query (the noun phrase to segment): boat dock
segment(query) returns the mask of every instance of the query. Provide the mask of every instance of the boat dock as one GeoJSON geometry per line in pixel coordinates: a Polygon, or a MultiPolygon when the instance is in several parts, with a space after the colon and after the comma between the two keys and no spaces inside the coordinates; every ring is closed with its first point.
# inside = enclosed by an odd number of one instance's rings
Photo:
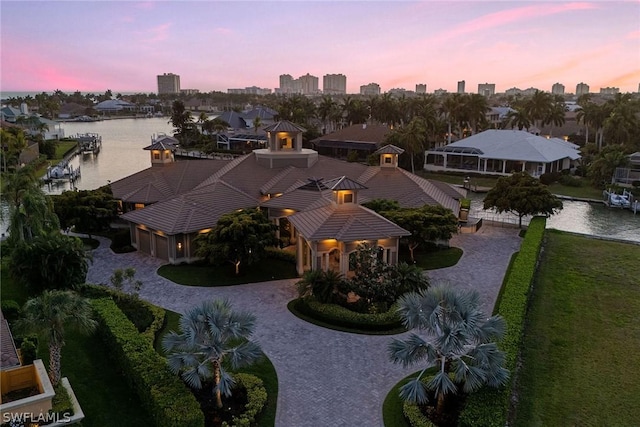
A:
{"type": "Polygon", "coordinates": [[[84,134],[79,134],[74,137],[72,137],[78,141],[78,151],[84,155],[93,154],[97,154],[100,152],[102,144],[102,140],[100,135],[95,133],[86,133],[84,134]]]}
{"type": "Polygon", "coordinates": [[[70,164],[68,160],[63,160],[55,166],[49,166],[43,179],[45,183],[48,183],[60,181],[68,181],[72,183],[81,177],[80,167],[75,168],[70,164]]]}
{"type": "Polygon", "coordinates": [[[640,209],[640,200],[636,199],[632,193],[624,189],[622,194],[618,194],[614,191],[610,191],[606,190],[603,191],[603,201],[606,206],[613,208],[630,209],[635,215],[640,209]]]}

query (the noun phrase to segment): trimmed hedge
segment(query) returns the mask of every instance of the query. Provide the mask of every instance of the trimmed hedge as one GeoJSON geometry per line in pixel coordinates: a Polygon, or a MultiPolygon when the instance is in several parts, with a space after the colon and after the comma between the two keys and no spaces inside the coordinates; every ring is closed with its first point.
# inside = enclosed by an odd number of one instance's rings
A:
{"type": "Polygon", "coordinates": [[[416,404],[405,401],[403,405],[403,413],[408,423],[413,427],[435,427],[435,425],[422,413],[420,409],[416,404]]]}
{"type": "Polygon", "coordinates": [[[312,296],[303,298],[297,300],[295,307],[299,312],[314,319],[337,326],[366,331],[384,331],[398,329],[403,327],[402,322],[396,310],[396,306],[392,306],[387,312],[374,314],[358,313],[336,304],[323,304],[319,302],[312,296]]]}
{"type": "Polygon", "coordinates": [[[265,249],[266,257],[272,259],[276,259],[295,264],[296,260],[296,256],[295,253],[276,248],[268,247],[265,249]]]}
{"type": "Polygon", "coordinates": [[[508,272],[501,299],[497,303],[497,314],[501,315],[506,321],[506,334],[498,344],[500,349],[505,352],[505,367],[511,371],[511,379],[507,386],[497,389],[486,387],[475,393],[469,395],[465,407],[460,416],[460,425],[464,427],[471,426],[489,426],[502,427],[506,424],[510,402],[510,396],[514,382],[517,360],[521,345],[530,290],[535,275],[538,258],[542,244],[547,220],[543,217],[534,217],[530,223],[518,254],[508,272]]]}
{"type": "Polygon", "coordinates": [[[237,373],[233,375],[236,383],[245,387],[247,394],[247,403],[245,407],[245,412],[238,417],[234,416],[231,424],[224,422],[222,423],[222,427],[249,427],[254,425],[256,416],[262,411],[267,400],[267,392],[261,379],[253,375],[244,373],[237,373]]]}
{"type": "Polygon", "coordinates": [[[140,335],[133,324],[117,306],[113,300],[106,298],[92,300],[99,326],[99,332],[106,345],[106,349],[112,356],[132,388],[139,396],[143,405],[151,416],[155,425],[161,427],[183,426],[188,427],[204,427],[204,417],[199,404],[191,392],[177,376],[170,372],[165,359],[155,351],[149,339],[140,339],[140,335]]]}
{"type": "Polygon", "coordinates": [[[85,284],[82,289],[83,295],[90,298],[99,298],[108,297],[114,300],[116,304],[133,324],[142,335],[149,339],[153,346],[156,335],[163,327],[165,323],[166,311],[162,308],[152,304],[135,296],[124,293],[115,289],[97,285],[85,284]]]}

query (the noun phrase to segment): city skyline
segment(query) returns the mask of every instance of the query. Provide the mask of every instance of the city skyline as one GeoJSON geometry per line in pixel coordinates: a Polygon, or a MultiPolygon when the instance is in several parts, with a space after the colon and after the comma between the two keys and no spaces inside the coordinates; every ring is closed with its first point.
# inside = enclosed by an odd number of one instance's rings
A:
{"type": "Polygon", "coordinates": [[[592,93],[603,87],[619,87],[621,92],[637,92],[640,81],[640,31],[637,26],[640,2],[520,2],[434,1],[412,2],[353,1],[297,2],[278,1],[238,2],[206,1],[183,2],[72,2],[4,1],[0,3],[1,31],[1,91],[70,91],[157,92],[157,75],[170,72],[181,76],[181,86],[206,92],[253,86],[277,89],[280,74],[290,74],[295,78],[308,74],[321,78],[327,74],[345,74],[348,93],[359,93],[360,86],[378,83],[383,93],[394,88],[414,89],[416,84],[427,84],[427,93],[441,88],[456,93],[458,81],[465,80],[467,92],[474,92],[480,83],[496,84],[495,92],[533,87],[550,92],[554,83],[561,83],[571,93],[580,81],[589,85],[592,93]]]}

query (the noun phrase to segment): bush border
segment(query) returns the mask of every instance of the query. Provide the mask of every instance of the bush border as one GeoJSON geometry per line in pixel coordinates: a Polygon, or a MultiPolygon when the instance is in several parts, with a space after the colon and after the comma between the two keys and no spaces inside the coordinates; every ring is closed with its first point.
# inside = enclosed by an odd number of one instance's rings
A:
{"type": "Polygon", "coordinates": [[[505,367],[510,370],[511,376],[507,385],[498,389],[485,387],[479,391],[468,396],[467,403],[460,416],[459,424],[464,427],[479,426],[502,427],[506,424],[510,403],[510,397],[516,375],[517,361],[521,346],[529,297],[544,236],[546,225],[546,217],[535,217],[530,222],[519,252],[507,273],[507,277],[501,297],[496,304],[497,308],[496,313],[504,318],[506,322],[506,332],[504,337],[498,344],[499,348],[505,352],[505,367]]]}

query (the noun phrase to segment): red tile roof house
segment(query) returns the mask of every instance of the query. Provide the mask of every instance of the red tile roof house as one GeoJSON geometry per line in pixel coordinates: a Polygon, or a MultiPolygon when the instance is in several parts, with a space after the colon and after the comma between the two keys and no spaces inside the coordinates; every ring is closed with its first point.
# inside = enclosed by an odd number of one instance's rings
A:
{"type": "Polygon", "coordinates": [[[378,166],[366,166],[319,155],[316,151],[302,147],[303,128],[286,121],[281,121],[267,127],[267,147],[230,161],[220,160],[200,160],[172,161],[171,146],[158,144],[150,146],[152,167],[111,184],[114,196],[122,202],[124,213],[120,217],[129,223],[132,245],[140,251],[174,264],[197,261],[193,240],[199,234],[211,230],[223,214],[238,210],[259,207],[267,209],[269,218],[282,229],[292,229],[292,242],[297,248],[297,267],[299,275],[308,269],[333,268],[345,274],[349,271],[349,256],[360,243],[366,242],[382,249],[388,263],[397,263],[399,240],[407,231],[361,205],[368,200],[380,198],[397,200],[402,207],[419,207],[425,205],[442,205],[459,215],[460,201],[466,194],[464,190],[442,183],[423,179],[398,167],[398,156],[404,150],[390,145],[375,151],[381,160],[378,166]]]}

